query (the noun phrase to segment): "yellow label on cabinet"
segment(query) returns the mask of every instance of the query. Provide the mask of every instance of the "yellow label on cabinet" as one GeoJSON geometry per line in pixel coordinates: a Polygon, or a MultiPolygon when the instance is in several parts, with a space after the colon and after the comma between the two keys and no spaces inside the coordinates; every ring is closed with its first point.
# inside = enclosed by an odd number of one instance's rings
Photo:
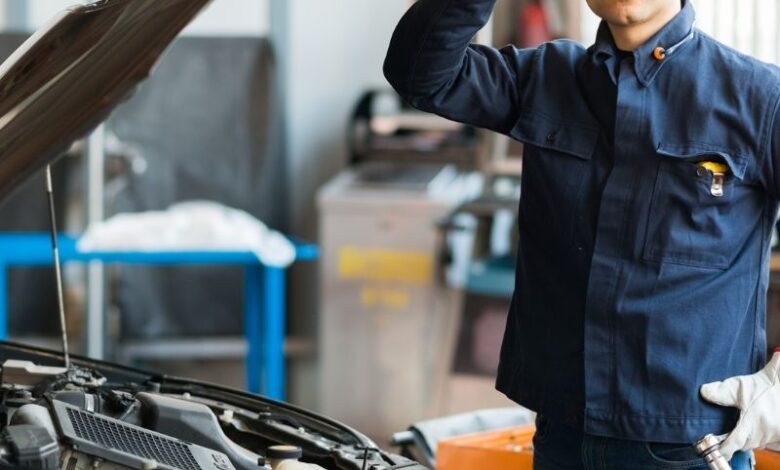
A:
{"type": "Polygon", "coordinates": [[[433,277],[433,258],[430,253],[420,252],[371,249],[346,246],[339,249],[338,270],[340,278],[354,280],[389,281],[417,284],[427,284],[431,282],[433,277]]]}
{"type": "Polygon", "coordinates": [[[361,302],[364,307],[386,307],[394,309],[404,309],[409,307],[410,301],[410,297],[409,292],[405,289],[376,287],[364,286],[361,292],[361,302]]]}

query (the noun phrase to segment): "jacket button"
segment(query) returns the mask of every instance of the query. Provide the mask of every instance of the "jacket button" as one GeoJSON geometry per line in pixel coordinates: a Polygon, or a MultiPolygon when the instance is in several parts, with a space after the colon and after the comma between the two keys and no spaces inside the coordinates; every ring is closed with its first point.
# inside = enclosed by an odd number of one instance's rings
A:
{"type": "Polygon", "coordinates": [[[547,142],[553,142],[556,140],[557,136],[557,132],[555,131],[553,131],[548,134],[546,138],[547,142]]]}
{"type": "Polygon", "coordinates": [[[666,52],[665,48],[658,46],[660,47],[656,47],[653,51],[653,56],[656,60],[661,61],[665,60],[666,56],[666,52]]]}

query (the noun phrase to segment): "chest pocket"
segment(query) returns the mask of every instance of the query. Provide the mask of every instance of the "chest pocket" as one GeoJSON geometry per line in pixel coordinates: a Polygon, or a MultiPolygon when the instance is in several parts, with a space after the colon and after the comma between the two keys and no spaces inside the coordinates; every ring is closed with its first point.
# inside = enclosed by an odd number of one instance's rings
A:
{"type": "Polygon", "coordinates": [[[537,227],[545,227],[543,233],[571,246],[572,240],[572,231],[588,180],[593,172],[592,157],[599,135],[599,129],[572,121],[555,118],[539,112],[529,112],[520,119],[509,135],[524,143],[522,194],[520,206],[521,230],[527,227],[532,231],[540,232],[537,227]]]}
{"type": "Polygon", "coordinates": [[[760,220],[761,212],[761,203],[754,188],[744,182],[747,158],[734,152],[703,145],[675,145],[661,144],[657,151],[659,162],[649,215],[643,257],[646,261],[672,263],[714,269],[725,269],[732,263],[743,244],[760,220]],[[702,165],[703,162],[713,162],[719,165],[702,165]]]}

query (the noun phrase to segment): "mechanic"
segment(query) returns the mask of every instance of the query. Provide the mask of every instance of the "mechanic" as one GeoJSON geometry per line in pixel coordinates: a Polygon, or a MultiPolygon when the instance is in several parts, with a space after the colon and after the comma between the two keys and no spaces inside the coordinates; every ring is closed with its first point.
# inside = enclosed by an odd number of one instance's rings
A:
{"type": "Polygon", "coordinates": [[[496,0],[418,0],[395,30],[385,64],[385,76],[411,105],[451,119],[506,134],[524,143],[523,195],[519,206],[519,242],[515,291],[504,340],[496,387],[516,402],[538,412],[535,469],[670,468],[708,468],[691,445],[707,433],[725,434],[721,450],[735,469],[750,468],[751,449],[780,442],[780,353],[766,366],[765,312],[770,241],[780,199],[780,70],[729,49],[695,28],[695,13],[690,0],[587,0],[591,9],[602,18],[595,44],[587,50],[571,40],[556,40],[534,49],[492,48],[469,43],[488,20],[496,0]]]}

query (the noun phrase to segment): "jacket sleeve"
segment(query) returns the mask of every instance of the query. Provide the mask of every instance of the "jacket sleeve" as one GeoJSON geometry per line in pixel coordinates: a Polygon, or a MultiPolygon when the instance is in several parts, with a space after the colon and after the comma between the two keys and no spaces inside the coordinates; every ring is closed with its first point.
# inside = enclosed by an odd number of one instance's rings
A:
{"type": "Polygon", "coordinates": [[[524,90],[536,53],[534,49],[517,49],[510,46],[500,49],[471,44],[473,37],[488,21],[496,0],[419,0],[404,16],[394,32],[384,66],[385,77],[405,100],[418,109],[435,113],[453,120],[505,133],[509,132],[518,118],[524,90]]]}

